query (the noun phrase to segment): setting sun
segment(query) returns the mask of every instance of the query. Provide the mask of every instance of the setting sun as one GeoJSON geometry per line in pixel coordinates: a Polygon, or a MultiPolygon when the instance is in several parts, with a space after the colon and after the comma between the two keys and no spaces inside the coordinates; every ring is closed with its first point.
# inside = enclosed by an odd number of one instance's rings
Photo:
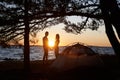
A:
{"type": "Polygon", "coordinates": [[[49,43],[49,47],[54,47],[54,41],[50,40],[49,43]]]}

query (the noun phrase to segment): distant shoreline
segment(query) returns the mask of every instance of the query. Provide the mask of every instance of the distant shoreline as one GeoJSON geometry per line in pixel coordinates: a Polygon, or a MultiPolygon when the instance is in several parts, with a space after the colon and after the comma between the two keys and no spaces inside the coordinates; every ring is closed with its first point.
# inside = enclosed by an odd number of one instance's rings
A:
{"type": "MultiPolygon", "coordinates": [[[[92,47],[113,47],[111,46],[97,46],[91,45],[87,45],[85,46],[92,47]]],[[[30,47],[42,47],[44,45],[30,45],[30,47]]],[[[9,47],[15,46],[19,46],[24,47],[24,45],[9,45],[9,47]]],[[[67,46],[58,46],[61,47],[66,47],[70,45],[65,45],[67,46]]],[[[3,46],[1,45],[0,45],[1,48],[3,46]]]]}

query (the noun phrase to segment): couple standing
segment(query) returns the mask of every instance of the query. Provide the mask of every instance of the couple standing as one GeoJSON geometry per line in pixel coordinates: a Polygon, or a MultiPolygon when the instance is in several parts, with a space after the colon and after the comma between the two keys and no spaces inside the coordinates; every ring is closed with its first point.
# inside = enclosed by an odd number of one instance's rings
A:
{"type": "MultiPolygon", "coordinates": [[[[48,59],[48,48],[49,50],[48,42],[48,38],[47,38],[49,34],[50,33],[46,31],[45,34],[45,36],[43,38],[43,46],[44,52],[43,61],[49,60],[48,59]]],[[[56,58],[57,58],[59,51],[59,47],[58,46],[60,42],[60,38],[59,34],[56,34],[55,42],[54,49],[55,54],[56,58]]]]}

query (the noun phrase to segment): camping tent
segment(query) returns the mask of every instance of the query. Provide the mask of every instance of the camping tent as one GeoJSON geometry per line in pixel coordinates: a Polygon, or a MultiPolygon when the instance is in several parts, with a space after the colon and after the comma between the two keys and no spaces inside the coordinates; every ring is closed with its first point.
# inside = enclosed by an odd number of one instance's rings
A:
{"type": "Polygon", "coordinates": [[[74,55],[78,56],[83,55],[95,55],[96,53],[91,49],[90,48],[79,43],[77,43],[72,45],[71,45],[64,49],[61,54],[66,55],[74,55]]]}
{"type": "Polygon", "coordinates": [[[56,71],[61,72],[59,71],[64,71],[72,69],[79,67],[90,66],[101,66],[103,63],[99,56],[92,50],[88,47],[80,44],[78,43],[73,45],[72,45],[65,48],[62,52],[57,58],[51,65],[50,68],[54,69],[56,71]]]}

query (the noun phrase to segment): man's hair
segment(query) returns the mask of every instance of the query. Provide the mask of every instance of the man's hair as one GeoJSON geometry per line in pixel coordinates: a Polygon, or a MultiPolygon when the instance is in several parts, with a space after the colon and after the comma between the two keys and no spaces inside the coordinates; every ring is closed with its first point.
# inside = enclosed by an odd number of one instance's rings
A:
{"type": "Polygon", "coordinates": [[[47,31],[46,30],[45,35],[48,35],[50,33],[47,31]]]}

